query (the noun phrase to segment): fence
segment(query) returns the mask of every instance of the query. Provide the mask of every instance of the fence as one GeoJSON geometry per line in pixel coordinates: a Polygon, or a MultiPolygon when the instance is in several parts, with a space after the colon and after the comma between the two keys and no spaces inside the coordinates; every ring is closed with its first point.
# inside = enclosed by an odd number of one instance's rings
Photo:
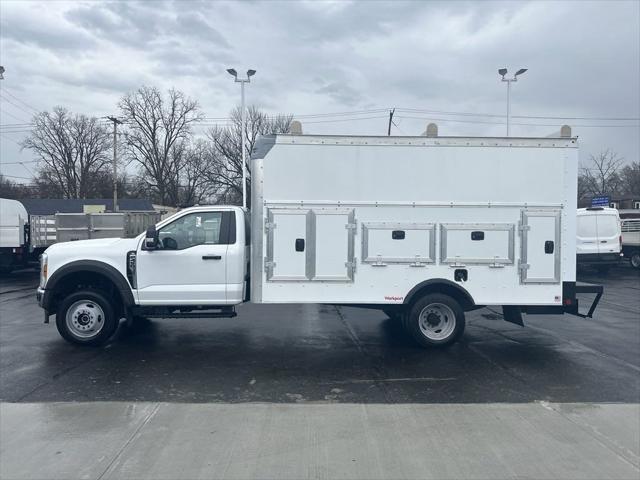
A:
{"type": "Polygon", "coordinates": [[[59,242],[89,239],[127,237],[131,238],[146,230],[150,226],[160,221],[161,214],[156,212],[123,212],[119,213],[62,213],[46,216],[30,216],[30,224],[31,244],[33,248],[46,247],[54,243],[59,242]]]}

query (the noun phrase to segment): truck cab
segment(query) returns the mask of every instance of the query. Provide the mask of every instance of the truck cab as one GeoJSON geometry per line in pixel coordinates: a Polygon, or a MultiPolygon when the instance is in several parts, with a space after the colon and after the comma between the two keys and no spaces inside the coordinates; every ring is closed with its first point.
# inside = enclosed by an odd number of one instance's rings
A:
{"type": "Polygon", "coordinates": [[[152,227],[134,239],[101,239],[59,243],[48,248],[41,258],[41,277],[37,295],[46,317],[55,312],[57,327],[63,337],[75,343],[97,344],[102,342],[114,332],[120,318],[139,316],[183,316],[188,315],[235,316],[233,307],[247,299],[249,244],[246,228],[248,211],[231,205],[187,208],[152,227]]]}

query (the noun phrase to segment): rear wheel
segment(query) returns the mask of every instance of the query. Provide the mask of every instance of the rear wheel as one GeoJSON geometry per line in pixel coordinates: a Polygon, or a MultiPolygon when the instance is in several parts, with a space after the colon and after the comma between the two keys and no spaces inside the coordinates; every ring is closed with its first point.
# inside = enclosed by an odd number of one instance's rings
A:
{"type": "Polygon", "coordinates": [[[633,268],[640,269],[640,251],[635,251],[631,253],[630,259],[630,263],[633,268]]]}
{"type": "Polygon", "coordinates": [[[118,322],[111,303],[103,293],[95,290],[84,290],[68,295],[60,304],[56,317],[56,326],[61,336],[71,343],[82,345],[99,345],[105,343],[113,334],[117,328],[118,322]]]}
{"type": "Polygon", "coordinates": [[[455,299],[445,294],[433,293],[424,296],[414,303],[407,315],[403,319],[404,326],[414,339],[423,347],[440,347],[452,344],[463,334],[465,326],[465,318],[463,309],[455,299]]]}

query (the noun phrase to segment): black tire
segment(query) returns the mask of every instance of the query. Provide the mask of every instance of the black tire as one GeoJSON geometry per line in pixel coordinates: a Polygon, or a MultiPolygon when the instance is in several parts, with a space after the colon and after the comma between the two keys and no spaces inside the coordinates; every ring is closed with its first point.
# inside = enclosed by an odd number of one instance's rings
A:
{"type": "Polygon", "coordinates": [[[632,252],[630,257],[629,260],[631,266],[636,269],[640,269],[640,251],[636,251],[632,252]]]}
{"type": "Polygon", "coordinates": [[[452,344],[463,334],[465,326],[465,318],[464,311],[458,302],[453,298],[447,295],[438,293],[432,293],[424,296],[414,302],[409,311],[403,318],[404,327],[413,338],[423,347],[444,347],[452,344]],[[434,320],[429,320],[430,316],[434,320]]]}
{"type": "Polygon", "coordinates": [[[96,346],[104,344],[114,333],[118,325],[119,320],[114,313],[112,304],[104,293],[94,290],[82,290],[69,295],[60,303],[56,317],[56,325],[60,334],[64,339],[73,344],[87,346],[96,346]],[[90,313],[76,315],[76,321],[73,320],[74,312],[79,312],[81,308],[90,313]],[[72,307],[70,320],[71,326],[67,323],[67,314],[72,307]],[[79,331],[86,326],[86,332],[79,331]],[[87,304],[77,306],[81,302],[87,304]],[[82,315],[90,319],[85,320],[82,315]],[[97,325],[92,329],[90,325],[97,325]]]}

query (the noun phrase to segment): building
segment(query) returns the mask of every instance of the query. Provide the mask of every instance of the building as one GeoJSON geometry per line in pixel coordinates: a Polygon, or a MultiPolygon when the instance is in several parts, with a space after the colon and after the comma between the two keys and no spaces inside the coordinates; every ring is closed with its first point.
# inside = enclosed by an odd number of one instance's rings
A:
{"type": "MultiPolygon", "coordinates": [[[[29,199],[21,199],[20,201],[30,215],[53,215],[57,213],[92,213],[113,212],[113,199],[42,199],[33,198],[29,199]]],[[[150,200],[144,199],[118,199],[118,209],[122,212],[153,212],[155,210],[150,200]]]]}

